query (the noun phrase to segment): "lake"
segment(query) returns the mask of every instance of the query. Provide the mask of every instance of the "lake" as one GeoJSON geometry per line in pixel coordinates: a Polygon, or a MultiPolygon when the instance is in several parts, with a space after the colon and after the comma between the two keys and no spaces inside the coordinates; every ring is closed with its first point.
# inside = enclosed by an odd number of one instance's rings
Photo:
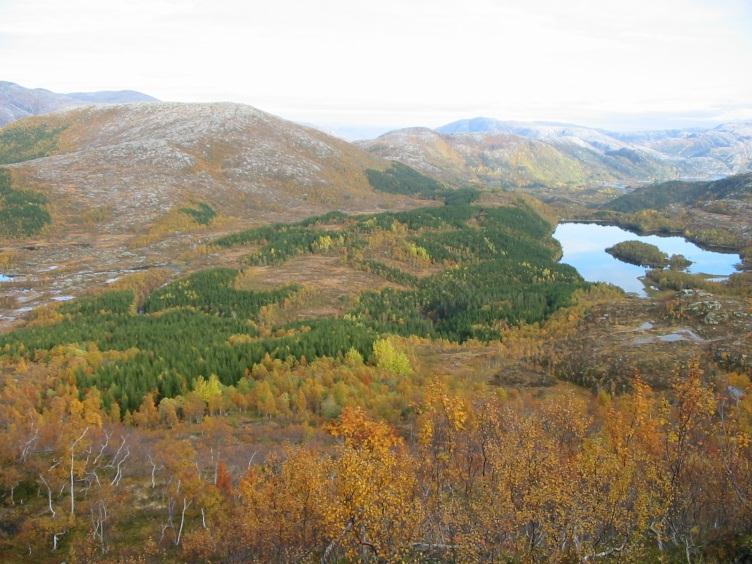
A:
{"type": "Polygon", "coordinates": [[[694,263],[686,270],[691,273],[700,273],[720,277],[724,277],[736,272],[736,265],[742,261],[738,254],[707,251],[681,237],[675,236],[666,237],[653,235],[647,236],[640,236],[616,226],[587,223],[563,223],[559,224],[553,236],[561,243],[563,251],[561,262],[575,267],[585,280],[592,282],[607,282],[618,286],[626,291],[646,296],[645,287],[640,279],[649,269],[623,262],[606,253],[605,249],[617,243],[629,240],[636,240],[654,245],[667,254],[681,254],[694,263]]]}

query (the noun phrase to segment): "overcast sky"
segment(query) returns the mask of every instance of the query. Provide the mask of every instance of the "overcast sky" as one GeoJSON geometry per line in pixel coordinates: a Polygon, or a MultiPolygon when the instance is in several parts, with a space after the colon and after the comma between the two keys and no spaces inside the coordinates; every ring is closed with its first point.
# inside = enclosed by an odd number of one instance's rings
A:
{"type": "Polygon", "coordinates": [[[752,0],[307,0],[0,0],[0,79],[58,91],[137,89],[167,101],[242,101],[291,119],[341,129],[348,125],[362,130],[414,125],[436,126],[458,118],[482,115],[506,119],[567,121],[622,129],[689,125],[752,118],[752,0]]]}

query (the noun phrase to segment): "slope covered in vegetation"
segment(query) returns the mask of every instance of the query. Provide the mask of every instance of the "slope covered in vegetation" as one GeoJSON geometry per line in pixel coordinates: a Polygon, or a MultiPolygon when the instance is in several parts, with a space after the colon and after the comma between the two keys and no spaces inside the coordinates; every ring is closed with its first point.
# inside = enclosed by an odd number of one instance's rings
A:
{"type": "Polygon", "coordinates": [[[430,198],[438,196],[446,192],[446,188],[440,183],[432,178],[424,175],[401,163],[396,162],[384,171],[369,169],[366,172],[369,182],[375,189],[384,192],[430,198]]]}
{"type": "Polygon", "coordinates": [[[728,177],[714,181],[691,182],[679,181],[673,181],[642,187],[608,202],[605,207],[612,210],[623,212],[635,212],[647,209],[663,209],[673,204],[692,205],[707,201],[730,199],[747,199],[752,198],[752,173],[728,177]]]}
{"type": "Polygon", "coordinates": [[[44,195],[35,192],[13,189],[10,175],[6,170],[0,169],[0,238],[13,238],[29,236],[37,234],[43,227],[51,222],[51,218],[46,209],[47,199],[44,195]]]}
{"type": "Polygon", "coordinates": [[[160,397],[173,397],[192,388],[199,377],[217,376],[224,385],[237,385],[247,369],[268,354],[281,360],[345,355],[350,349],[369,360],[374,342],[379,334],[446,338],[454,341],[498,339],[506,326],[541,321],[567,303],[575,290],[585,285],[573,268],[556,263],[559,247],[551,237],[551,226],[524,203],[511,208],[486,208],[461,204],[404,212],[352,217],[335,213],[290,225],[286,224],[254,229],[217,240],[219,246],[254,243],[261,246],[244,260],[250,265],[279,264],[297,255],[342,253],[355,268],[365,270],[401,285],[401,289],[390,288],[362,293],[344,317],[279,325],[263,338],[256,329],[262,308],[281,303],[295,294],[296,286],[282,286],[269,291],[237,290],[233,285],[239,271],[224,269],[202,271],[149,293],[135,312],[133,292],[125,290],[82,299],[57,308],[58,322],[21,329],[0,338],[0,351],[12,357],[38,358],[61,346],[95,346],[99,350],[130,351],[126,359],[104,365],[91,374],[79,373],[76,379],[82,388],[97,386],[107,407],[117,401],[123,411],[137,408],[145,395],[153,390],[160,397]],[[402,230],[398,245],[416,261],[441,266],[435,274],[419,278],[362,254],[374,239],[402,230]]]}
{"type": "Polygon", "coordinates": [[[60,134],[66,127],[49,124],[44,121],[32,120],[26,123],[9,126],[0,130],[0,165],[22,162],[50,155],[57,149],[60,134]]]}
{"type": "MultiPolygon", "coordinates": [[[[312,562],[363,561],[587,561],[606,557],[639,561],[690,559],[730,560],[748,555],[752,518],[752,390],[743,348],[715,348],[699,357],[661,353],[660,333],[639,336],[656,345],[637,345],[632,323],[687,323],[701,296],[685,295],[657,304],[626,298],[616,289],[586,284],[572,268],[556,263],[561,251],[548,222],[523,200],[501,207],[471,204],[474,194],[452,192],[445,206],[365,215],[332,212],[295,223],[254,228],[216,239],[210,252],[242,268],[209,268],[169,282],[151,271],[125,277],[99,293],[34,312],[25,326],[0,336],[0,519],[0,552],[7,561],[246,561],[312,562]]],[[[728,312],[728,321],[739,335],[748,318],[728,312]]]]}
{"type": "MultiPolygon", "coordinates": [[[[375,339],[369,360],[352,348],[342,356],[308,361],[265,357],[247,368],[235,385],[224,384],[215,376],[201,377],[172,399],[150,391],[136,409],[124,411],[79,375],[96,374],[104,367],[123,362],[138,352],[59,346],[34,364],[18,358],[11,364],[22,378],[8,380],[0,391],[0,470],[4,531],[0,545],[5,561],[79,559],[98,561],[371,561],[586,560],[611,557],[641,561],[693,559],[728,561],[747,555],[752,514],[745,500],[752,496],[752,404],[752,385],[747,375],[730,374],[709,385],[695,363],[674,375],[670,389],[663,394],[634,378],[626,395],[590,394],[560,385],[548,391],[509,388],[424,365],[414,352],[422,340],[375,339]]],[[[124,297],[119,305],[89,302],[65,309],[64,315],[121,310],[129,300],[124,297]]],[[[215,333],[214,317],[203,314],[203,331],[215,333]]],[[[579,315],[571,309],[556,322],[565,326],[579,315]]],[[[478,346],[457,350],[467,360],[478,346]]],[[[532,334],[523,328],[516,338],[532,334]]]]}

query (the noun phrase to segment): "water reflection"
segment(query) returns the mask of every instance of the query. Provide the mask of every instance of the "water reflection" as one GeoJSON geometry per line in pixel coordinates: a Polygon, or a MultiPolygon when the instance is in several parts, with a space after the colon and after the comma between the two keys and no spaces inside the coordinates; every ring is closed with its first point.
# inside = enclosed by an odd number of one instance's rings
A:
{"type": "Polygon", "coordinates": [[[682,254],[694,263],[686,270],[692,273],[700,273],[723,277],[735,272],[735,266],[741,261],[738,254],[707,251],[681,237],[640,236],[615,226],[580,223],[562,223],[557,228],[553,236],[561,243],[563,251],[562,262],[574,266],[585,279],[592,282],[608,282],[621,287],[626,291],[645,296],[645,289],[640,277],[646,273],[646,268],[625,263],[606,253],[605,249],[623,241],[637,240],[654,245],[667,254],[682,254]]]}

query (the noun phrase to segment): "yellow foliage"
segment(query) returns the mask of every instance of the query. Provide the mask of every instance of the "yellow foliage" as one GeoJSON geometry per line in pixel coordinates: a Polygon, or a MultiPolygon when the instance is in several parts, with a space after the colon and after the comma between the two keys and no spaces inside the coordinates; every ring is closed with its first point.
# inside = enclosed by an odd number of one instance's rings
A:
{"type": "Polygon", "coordinates": [[[388,338],[383,338],[375,341],[373,345],[373,350],[376,366],[381,369],[400,375],[408,375],[412,373],[413,369],[407,356],[405,353],[397,349],[393,341],[388,338]]]}

